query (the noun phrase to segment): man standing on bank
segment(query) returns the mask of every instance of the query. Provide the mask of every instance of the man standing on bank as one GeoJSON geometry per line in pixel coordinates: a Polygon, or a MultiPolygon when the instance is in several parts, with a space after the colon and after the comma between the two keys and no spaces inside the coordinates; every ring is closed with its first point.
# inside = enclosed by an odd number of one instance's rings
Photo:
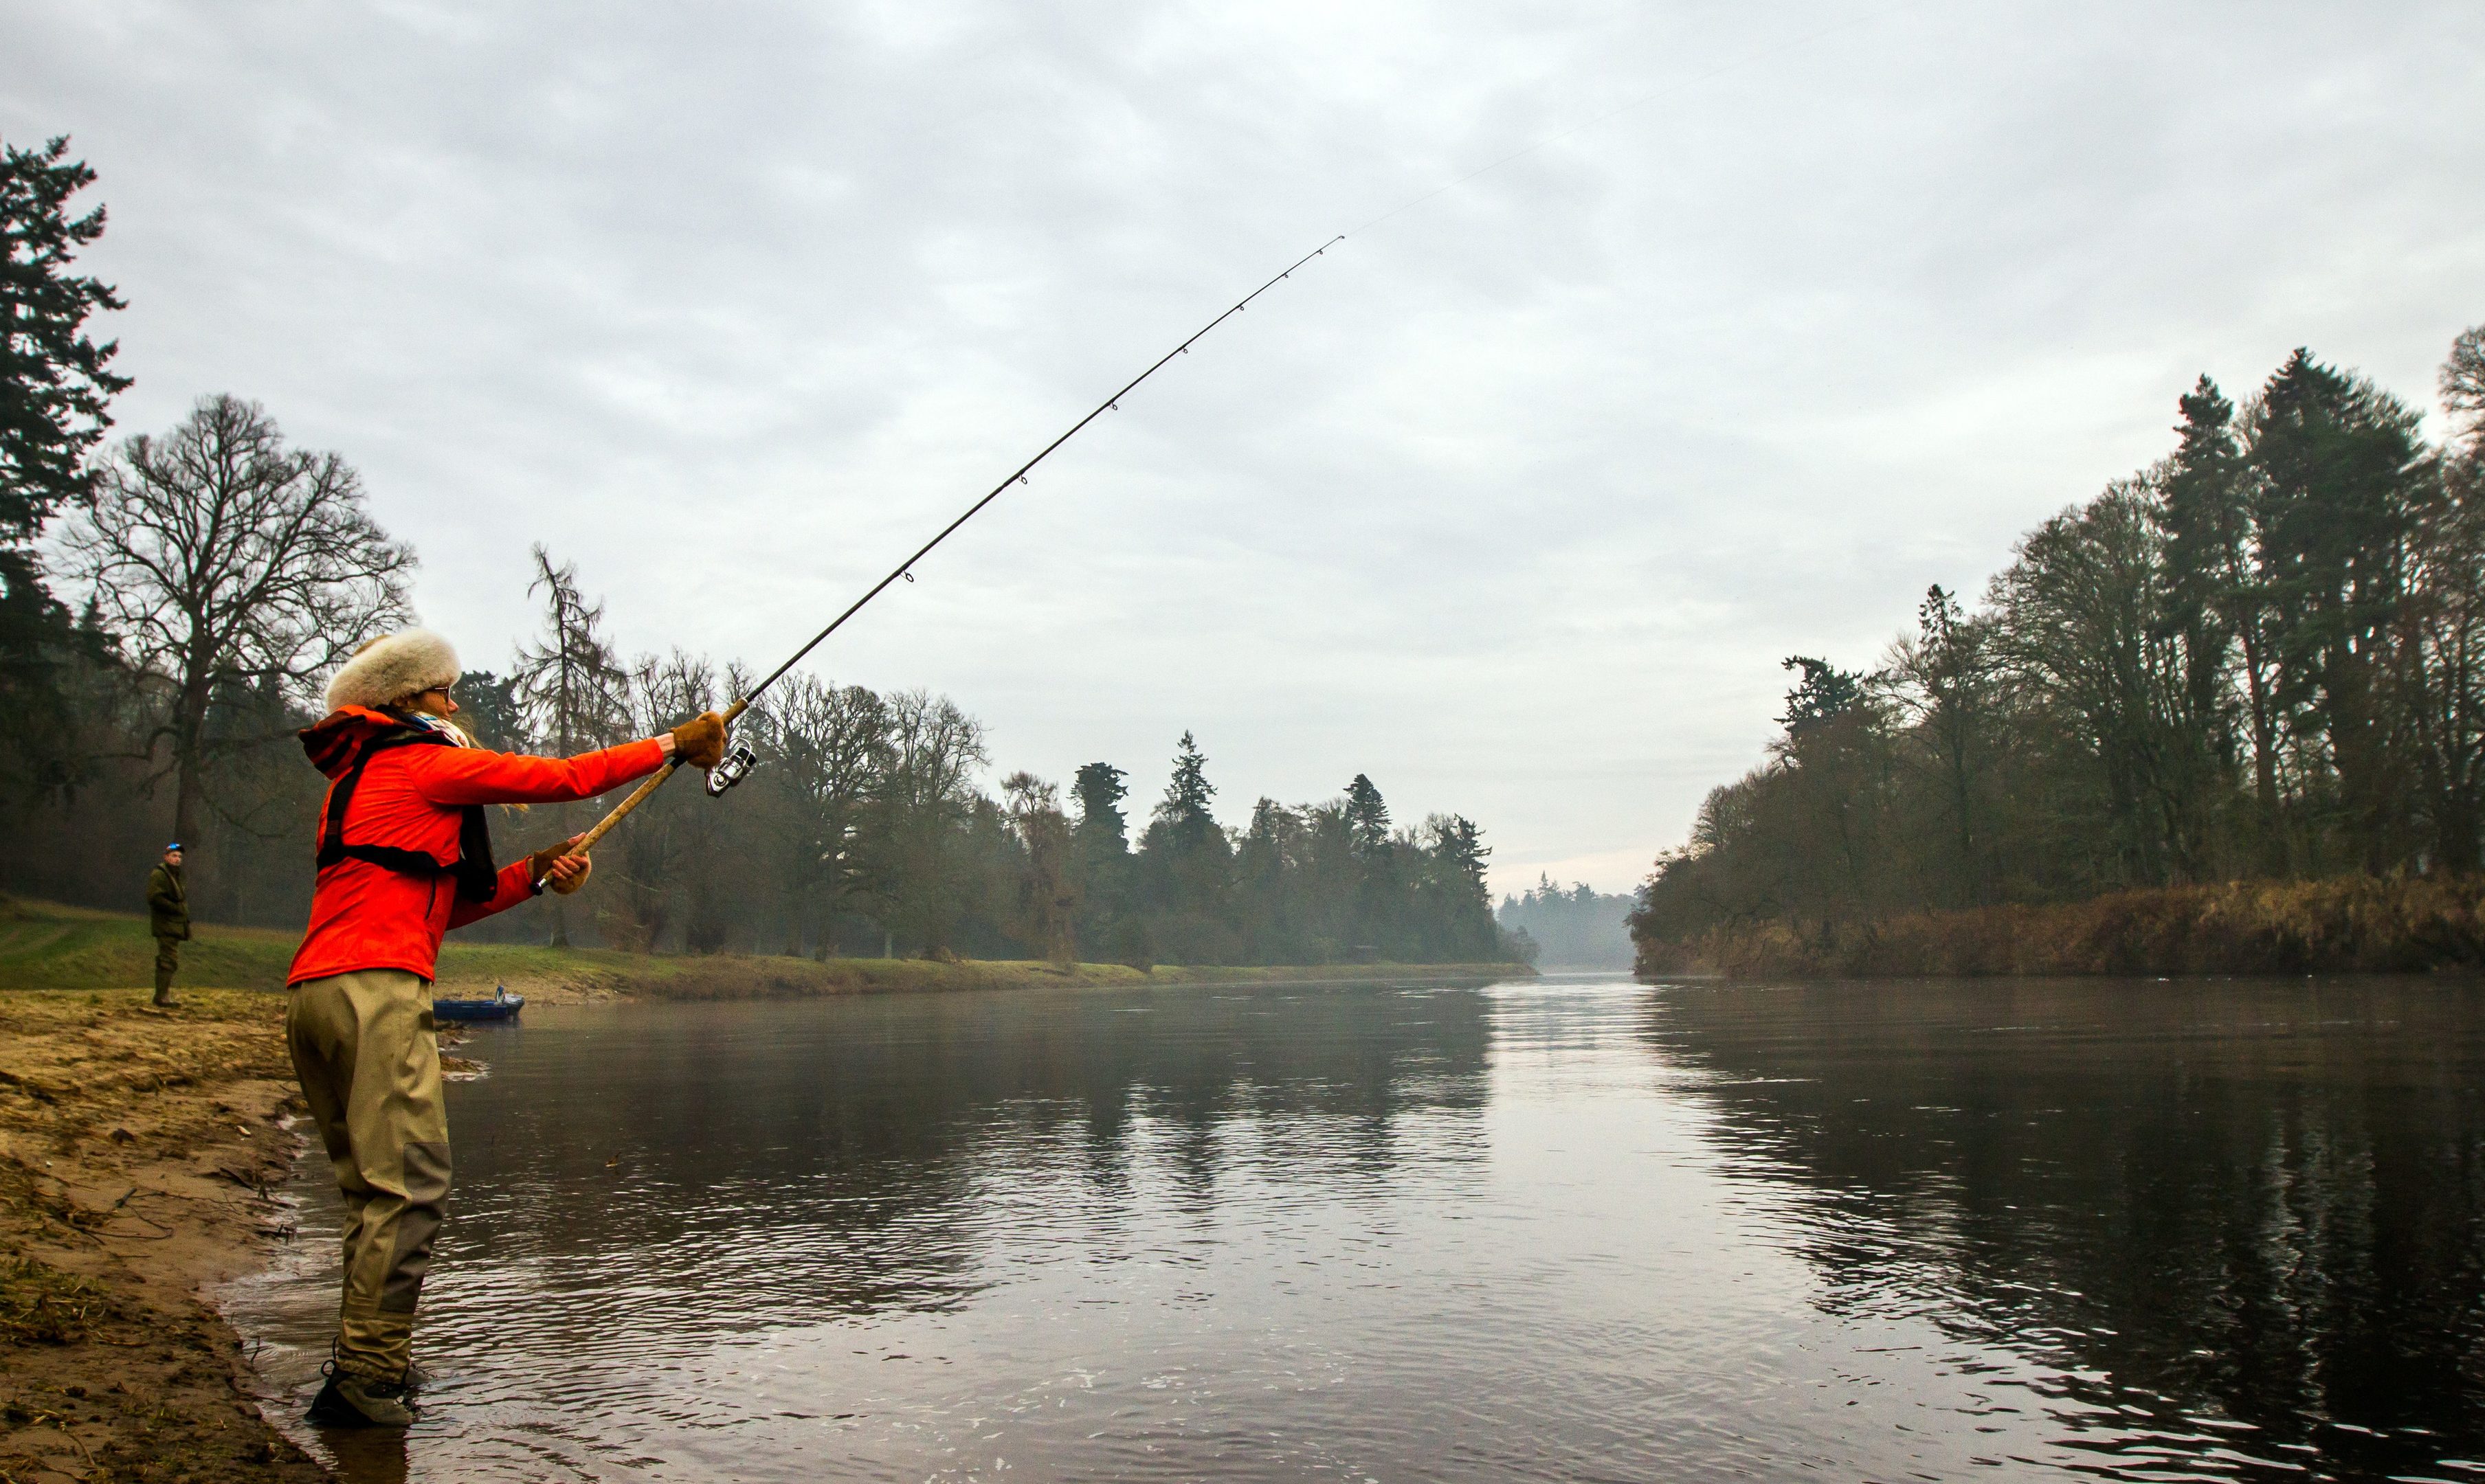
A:
{"type": "Polygon", "coordinates": [[[450,1155],[430,997],[442,933],[525,902],[544,890],[577,891],[591,869],[587,857],[563,853],[579,837],[495,871],[484,805],[582,800],[653,772],[671,759],[709,769],[723,757],[724,723],[711,711],[663,736],[561,760],[482,750],[452,720],[460,664],[447,641],[416,629],[367,644],[328,686],[326,718],[300,734],[311,762],[332,780],[321,816],[311,922],[288,975],[287,1040],[292,1062],[346,1202],[341,1323],[312,1419],[333,1425],[405,1427],[413,1421],[412,1323],[450,1182],[450,1155]]]}
{"type": "Polygon", "coordinates": [[[152,1005],[171,1009],[178,1004],[171,995],[171,986],[178,966],[178,945],[192,935],[183,877],[183,849],[179,841],[168,844],[157,866],[152,869],[146,884],[151,932],[157,944],[152,1005]]]}

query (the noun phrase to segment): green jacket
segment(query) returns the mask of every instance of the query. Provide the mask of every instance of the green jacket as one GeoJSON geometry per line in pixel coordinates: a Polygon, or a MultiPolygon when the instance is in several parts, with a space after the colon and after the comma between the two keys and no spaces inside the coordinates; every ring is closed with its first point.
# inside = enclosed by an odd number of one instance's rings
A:
{"type": "Polygon", "coordinates": [[[148,877],[147,897],[150,917],[150,931],[158,937],[190,938],[191,931],[185,889],[179,873],[160,861],[148,877]]]}

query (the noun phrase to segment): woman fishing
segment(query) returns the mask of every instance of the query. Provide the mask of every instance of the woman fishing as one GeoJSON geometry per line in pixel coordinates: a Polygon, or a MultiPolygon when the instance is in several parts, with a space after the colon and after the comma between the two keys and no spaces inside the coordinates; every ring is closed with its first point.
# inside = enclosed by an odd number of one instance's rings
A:
{"type": "Polygon", "coordinates": [[[331,781],[321,815],[309,929],[289,969],[287,1031],[290,1058],[346,1202],[340,1325],[312,1418],[330,1425],[405,1427],[413,1421],[412,1325],[451,1174],[430,986],[443,932],[510,908],[544,891],[575,892],[592,869],[576,837],[496,870],[483,806],[579,800],[682,763],[711,769],[724,757],[725,723],[711,711],[661,736],[563,759],[498,753],[478,746],[454,721],[459,661],[447,640],[414,629],[365,645],[326,688],[327,716],[300,734],[309,758],[331,781]]]}

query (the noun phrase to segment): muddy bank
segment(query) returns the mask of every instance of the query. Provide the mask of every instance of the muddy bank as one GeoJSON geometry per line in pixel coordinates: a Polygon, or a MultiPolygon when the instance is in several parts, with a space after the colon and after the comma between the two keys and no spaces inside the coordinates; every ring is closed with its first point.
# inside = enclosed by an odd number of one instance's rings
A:
{"type": "Polygon", "coordinates": [[[1644,975],[1705,971],[1734,977],[1849,977],[2278,975],[2464,971],[2485,968],[2485,878],[2400,879],[2354,878],[2308,882],[2240,882],[2119,893],[2082,903],[1913,914],[1880,922],[1800,929],[1782,923],[1712,931],[1691,943],[1638,939],[1638,970],[1644,975]]]}
{"type": "Polygon", "coordinates": [[[0,1475],[13,1480],[318,1480],[326,1475],[261,1417],[243,1386],[248,1369],[234,1334],[201,1296],[201,1288],[257,1268],[288,1229],[287,1212],[267,1194],[291,1166],[299,1141],[278,1121],[295,1096],[281,1039],[282,997],[253,992],[187,990],[180,1010],[153,1011],[144,990],[0,993],[0,1475]]]}

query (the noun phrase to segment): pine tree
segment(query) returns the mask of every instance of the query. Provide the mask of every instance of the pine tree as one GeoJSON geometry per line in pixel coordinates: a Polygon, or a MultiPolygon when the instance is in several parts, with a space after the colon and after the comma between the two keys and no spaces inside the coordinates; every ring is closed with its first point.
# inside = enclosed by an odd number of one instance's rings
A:
{"type": "Polygon", "coordinates": [[[1426,864],[1424,916],[1414,947],[1419,955],[1424,945],[1438,945],[1454,960],[1482,961],[1494,958],[1499,948],[1487,882],[1487,861],[1492,850],[1483,843],[1482,830],[1472,822],[1460,815],[1434,815],[1427,819],[1421,834],[1426,864]]]}
{"type": "Polygon", "coordinates": [[[1192,734],[1187,730],[1181,737],[1166,794],[1156,809],[1155,818],[1167,825],[1180,848],[1194,849],[1218,831],[1210,807],[1215,790],[1205,778],[1206,758],[1199,749],[1192,734]]]}
{"type": "Polygon", "coordinates": [[[1367,857],[1384,852],[1389,841],[1391,821],[1387,806],[1376,785],[1365,774],[1357,772],[1346,790],[1346,815],[1356,850],[1367,857]]]}
{"type": "Polygon", "coordinates": [[[1119,803],[1128,796],[1125,771],[1104,761],[1081,766],[1075,774],[1074,791],[1080,810],[1075,827],[1080,852],[1091,858],[1119,858],[1128,854],[1127,821],[1119,803]]]}
{"type": "Polygon", "coordinates": [[[2164,467],[2157,521],[2166,535],[2168,627],[2183,645],[2182,737],[2190,777],[2180,842],[2189,874],[2201,877],[2208,865],[2201,841],[2214,827],[2206,798],[2224,791],[2236,761],[2230,674],[2240,653],[2260,829],[2266,850],[2282,850],[2268,599],[2255,564],[2252,480],[2239,436],[2234,406],[2205,373],[2179,401],[2178,447],[2164,467]]]}
{"type": "Polygon", "coordinates": [[[1207,760],[1188,731],[1180,739],[1167,790],[1157,805],[1133,864],[1141,900],[1158,910],[1155,946],[1173,962],[1224,962],[1242,950],[1229,919],[1231,850],[1224,832],[1210,810],[1215,790],[1204,776],[1207,760]]]}
{"type": "Polygon", "coordinates": [[[60,505],[91,495],[97,479],[86,458],[110,426],[107,402],[130,383],[108,369],[118,342],[96,343],[83,328],[90,313],[125,307],[108,283],[67,271],[79,251],[103,233],[107,215],[101,206],[74,219],[68,214],[67,200],[97,178],[83,162],[66,159],[68,138],[60,136],[39,150],[0,148],[0,317],[9,327],[0,340],[0,534],[13,544],[26,542],[60,505]]]}
{"type": "Polygon", "coordinates": [[[1801,671],[1798,685],[1787,693],[1788,711],[1777,719],[1788,728],[1789,738],[1799,741],[1807,733],[1835,720],[1855,709],[1864,698],[1864,675],[1842,670],[1823,660],[1796,655],[1782,661],[1782,669],[1801,671]]]}
{"type": "Polygon", "coordinates": [[[1129,794],[1124,770],[1101,760],[1079,768],[1072,786],[1079,812],[1072,825],[1072,871],[1082,904],[1079,930],[1084,941],[1098,945],[1115,944],[1112,929],[1129,911],[1130,845],[1127,821],[1121,805],[1129,794]]]}
{"type": "Polygon", "coordinates": [[[460,710],[458,723],[478,743],[493,751],[523,753],[529,750],[515,676],[503,677],[490,670],[468,670],[461,675],[456,689],[460,710]]]}
{"type": "Polygon", "coordinates": [[[0,751],[15,755],[7,774],[46,787],[64,786],[74,774],[69,711],[61,688],[61,668],[78,655],[100,656],[93,634],[82,634],[47,588],[33,542],[53,513],[93,494],[96,476],[87,458],[112,423],[107,405],[130,382],[109,369],[118,342],[96,343],[84,328],[91,313],[124,308],[110,284],[68,271],[78,253],[101,237],[107,216],[102,206],[72,218],[66,203],[96,176],[84,163],[67,159],[68,140],[60,136],[38,150],[0,146],[0,321],[8,330],[0,338],[0,751]]]}
{"type": "Polygon", "coordinates": [[[1347,788],[1344,813],[1355,874],[1351,947],[1359,958],[1378,954],[1400,958],[1407,956],[1399,941],[1404,913],[1404,884],[1392,842],[1389,812],[1379,791],[1368,776],[1358,771],[1347,788]]]}
{"type": "Polygon", "coordinates": [[[2256,477],[2261,558],[2273,609],[2277,614],[2278,702],[2306,742],[2318,744],[2336,779],[2337,806],[2353,856],[2342,863],[2380,873],[2404,840],[2403,805],[2412,791],[2397,766],[2379,696],[2405,591],[2405,553],[2423,482],[2433,472],[2420,455],[2417,414],[2365,379],[2325,364],[2299,348],[2269,381],[2250,422],[2249,460],[2256,477]]]}

